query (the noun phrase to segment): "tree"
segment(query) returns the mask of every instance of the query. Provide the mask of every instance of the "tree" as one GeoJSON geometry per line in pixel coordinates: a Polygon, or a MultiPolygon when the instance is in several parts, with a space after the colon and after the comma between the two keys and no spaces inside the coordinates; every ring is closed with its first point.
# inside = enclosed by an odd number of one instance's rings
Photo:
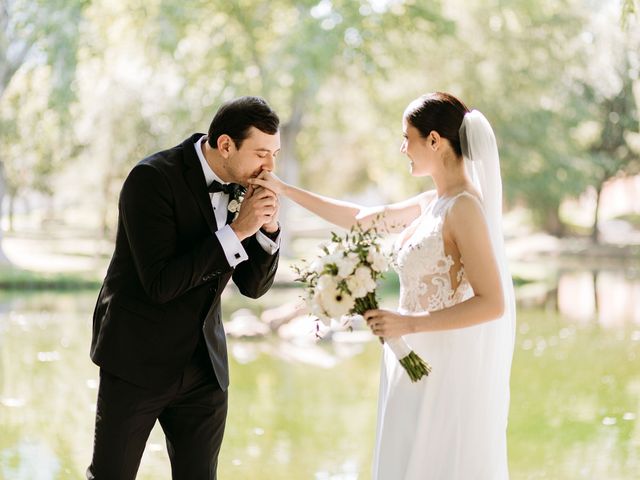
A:
{"type": "Polygon", "coordinates": [[[637,145],[640,138],[640,121],[637,102],[634,93],[634,86],[638,81],[639,68],[637,51],[640,47],[640,28],[630,25],[623,31],[611,26],[616,14],[615,10],[606,8],[593,17],[588,28],[590,41],[583,46],[583,55],[591,59],[588,65],[575,79],[575,86],[572,90],[571,109],[576,117],[576,124],[571,137],[581,152],[581,168],[587,185],[595,190],[596,198],[591,238],[597,244],[600,235],[598,223],[601,192],[605,183],[615,177],[640,173],[640,149],[637,145]]]}
{"type": "Polygon", "coordinates": [[[527,2],[516,0],[496,0],[487,5],[487,1],[464,2],[464,8],[456,8],[453,14],[462,34],[448,39],[444,52],[436,62],[452,65],[444,71],[451,78],[452,90],[459,93],[471,107],[480,109],[493,124],[500,150],[505,200],[510,204],[522,204],[530,209],[534,223],[554,235],[564,235],[565,227],[559,215],[559,208],[563,198],[581,193],[585,185],[579,170],[578,155],[568,138],[575,119],[565,114],[571,94],[567,78],[587,60],[575,54],[587,16],[583,2],[574,0],[527,2]]]}
{"type": "Polygon", "coordinates": [[[639,135],[639,127],[638,110],[633,93],[633,82],[626,67],[621,73],[620,78],[622,84],[619,91],[609,97],[600,98],[592,86],[585,86],[585,92],[593,103],[593,120],[592,126],[599,131],[587,149],[587,157],[589,161],[590,178],[596,193],[596,199],[591,237],[594,242],[599,242],[599,210],[601,193],[605,183],[616,176],[626,176],[640,173],[640,157],[630,144],[631,137],[639,135]]]}
{"type": "MultiPolygon", "coordinates": [[[[75,74],[76,56],[78,48],[79,30],[82,18],[82,11],[88,5],[88,0],[0,0],[0,103],[12,80],[21,69],[32,69],[45,64],[50,72],[50,86],[39,85],[49,90],[50,107],[59,112],[63,125],[67,113],[66,108],[74,97],[72,82],[75,74]]],[[[0,206],[6,192],[7,187],[5,163],[8,159],[0,153],[0,206]]],[[[6,263],[7,259],[0,245],[0,262],[6,263]]],[[[4,122],[11,122],[5,118],[4,122]]]]}
{"type": "Polygon", "coordinates": [[[181,71],[188,72],[189,79],[182,96],[206,97],[208,105],[246,91],[258,92],[275,105],[282,118],[283,168],[285,175],[295,175],[296,140],[307,114],[314,110],[319,90],[335,76],[354,80],[354,72],[370,75],[387,75],[397,63],[394,57],[402,50],[406,56],[420,48],[404,40],[421,32],[429,37],[440,34],[449,25],[439,13],[438,3],[423,7],[414,2],[393,2],[373,8],[368,2],[340,1],[300,1],[282,0],[267,3],[253,0],[200,2],[187,8],[180,2],[164,1],[156,19],[161,28],[161,47],[173,56],[181,71]],[[182,48],[186,44],[192,45],[192,50],[182,48]]]}
{"type": "MultiPolygon", "coordinates": [[[[529,2],[520,0],[455,0],[444,3],[407,0],[276,0],[272,1],[172,0],[138,3],[121,0],[97,3],[87,9],[81,1],[59,3],[3,0],[14,11],[13,23],[30,15],[41,23],[30,55],[15,77],[23,85],[33,72],[46,88],[45,102],[37,101],[14,84],[1,100],[4,145],[11,145],[9,130],[18,128],[19,145],[1,151],[10,177],[22,188],[47,190],[51,175],[61,170],[64,158],[76,157],[95,168],[85,180],[93,203],[100,196],[103,232],[109,233],[119,183],[133,164],[148,153],[167,147],[197,127],[206,128],[215,109],[226,99],[247,93],[265,96],[281,116],[282,153],[278,170],[287,180],[338,196],[378,181],[382,198],[396,200],[424,187],[424,181],[412,179],[400,165],[405,161],[398,152],[402,111],[409,101],[426,91],[449,90],[484,112],[493,124],[500,145],[506,201],[530,207],[538,224],[555,235],[564,233],[558,207],[565,198],[578,195],[594,182],[595,171],[585,164],[594,141],[575,142],[585,123],[597,121],[596,104],[612,95],[598,90],[590,100],[583,85],[594,85],[590,68],[605,72],[607,65],[593,67],[593,50],[611,51],[590,43],[589,22],[601,14],[592,12],[583,0],[529,2]],[[39,112],[47,117],[48,132],[38,150],[40,160],[29,172],[41,172],[36,176],[19,176],[23,157],[30,144],[28,125],[39,112]],[[73,147],[59,155],[45,148],[70,124],[73,147]],[[45,25],[60,25],[61,19],[76,19],[60,33],[45,25]],[[23,106],[36,109],[30,118],[23,106]],[[48,49],[58,36],[57,48],[48,49]]],[[[15,47],[3,49],[5,55],[21,51],[15,47]]],[[[3,38],[17,34],[9,27],[3,38]]]]}
{"type": "Polygon", "coordinates": [[[399,64],[410,65],[422,52],[423,45],[434,38],[452,32],[451,23],[443,18],[438,2],[422,2],[398,1],[377,3],[364,1],[340,0],[331,1],[277,0],[268,3],[254,0],[192,2],[187,6],[180,0],[164,0],[155,7],[148,8],[145,13],[150,22],[143,27],[149,34],[143,44],[146,58],[155,68],[166,68],[164,74],[171,73],[183,86],[172,99],[170,116],[174,119],[185,118],[189,121],[178,126],[187,130],[194,124],[208,124],[213,108],[230,97],[250,92],[266,97],[279,113],[282,121],[281,130],[282,152],[279,162],[279,170],[287,180],[298,183],[300,171],[306,166],[323,160],[320,154],[310,155],[300,141],[300,133],[306,128],[308,139],[328,126],[311,123],[316,119],[313,114],[326,106],[319,98],[321,92],[330,86],[339,89],[349,83],[367,84],[367,77],[390,75],[399,64]]]}
{"type": "Polygon", "coordinates": [[[621,7],[622,5],[622,12],[621,19],[623,28],[627,28],[630,17],[635,16],[637,9],[637,0],[622,0],[621,7]]]}
{"type": "Polygon", "coordinates": [[[74,144],[69,138],[67,129],[60,124],[60,116],[48,107],[48,94],[38,93],[39,86],[47,83],[47,73],[38,68],[17,73],[21,80],[14,87],[6,91],[0,110],[0,120],[3,125],[0,135],[0,150],[3,154],[4,179],[8,203],[7,215],[9,222],[9,231],[13,231],[14,205],[17,199],[30,189],[49,197],[53,194],[52,176],[65,159],[73,155],[74,144]]]}

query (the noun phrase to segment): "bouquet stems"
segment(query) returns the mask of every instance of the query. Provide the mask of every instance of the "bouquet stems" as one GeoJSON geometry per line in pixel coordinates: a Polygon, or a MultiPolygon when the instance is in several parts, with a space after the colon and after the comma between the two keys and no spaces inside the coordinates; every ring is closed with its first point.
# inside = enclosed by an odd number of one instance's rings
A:
{"type": "MultiPolygon", "coordinates": [[[[388,339],[388,344],[409,376],[412,382],[417,382],[423,377],[429,375],[433,368],[411,349],[401,336],[397,338],[388,339]]],[[[362,315],[368,310],[374,309],[378,309],[378,302],[373,291],[355,301],[354,313],[362,315]]],[[[384,339],[379,337],[381,343],[384,343],[384,339]]]]}
{"type": "Polygon", "coordinates": [[[374,292],[369,292],[366,296],[358,298],[355,301],[354,313],[361,315],[364,315],[365,312],[369,310],[378,309],[379,307],[377,299],[374,292]]]}
{"type": "Polygon", "coordinates": [[[403,358],[399,360],[400,363],[408,374],[412,382],[416,382],[424,376],[428,376],[432,369],[430,365],[420,358],[415,352],[411,351],[408,355],[403,358]]]}

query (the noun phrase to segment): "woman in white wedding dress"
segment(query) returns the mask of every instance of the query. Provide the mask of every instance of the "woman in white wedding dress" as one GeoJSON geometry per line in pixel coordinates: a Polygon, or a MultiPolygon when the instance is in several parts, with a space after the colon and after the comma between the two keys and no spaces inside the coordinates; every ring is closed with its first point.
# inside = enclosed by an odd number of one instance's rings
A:
{"type": "Polygon", "coordinates": [[[376,443],[373,466],[373,479],[381,480],[503,480],[508,478],[506,435],[509,400],[509,379],[515,332],[515,310],[512,284],[505,258],[501,222],[502,195],[498,154],[492,128],[479,111],[469,111],[461,101],[447,93],[437,92],[417,98],[405,110],[403,121],[404,140],[401,149],[409,158],[413,176],[431,176],[437,188],[396,204],[367,208],[317,195],[284,183],[271,173],[264,172],[252,182],[281,194],[336,225],[349,228],[357,221],[367,227],[375,221],[382,222],[382,230],[399,233],[395,248],[396,266],[400,280],[400,303],[398,311],[378,310],[366,312],[365,317],[374,334],[389,339],[402,337],[411,348],[433,367],[430,375],[413,384],[386,342],[383,350],[376,443]]]}

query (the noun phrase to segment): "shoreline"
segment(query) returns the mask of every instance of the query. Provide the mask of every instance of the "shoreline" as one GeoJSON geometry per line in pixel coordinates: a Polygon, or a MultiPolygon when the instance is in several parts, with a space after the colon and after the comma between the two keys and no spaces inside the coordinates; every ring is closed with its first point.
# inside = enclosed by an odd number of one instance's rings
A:
{"type": "MultiPolygon", "coordinates": [[[[0,265],[0,290],[51,290],[96,289],[100,286],[109,261],[112,247],[107,240],[87,236],[63,235],[59,231],[54,235],[43,231],[36,235],[32,232],[6,234],[1,245],[11,263],[0,265]]],[[[553,272],[571,270],[628,270],[640,272],[640,242],[594,244],[590,238],[575,236],[560,238],[538,232],[509,237],[506,241],[507,253],[514,276],[526,283],[539,281],[553,272]]],[[[295,286],[295,276],[290,267],[302,258],[283,257],[276,278],[275,288],[295,286]]],[[[315,239],[305,238],[303,242],[307,244],[315,239]]],[[[318,244],[324,239],[318,237],[318,244]]]]}

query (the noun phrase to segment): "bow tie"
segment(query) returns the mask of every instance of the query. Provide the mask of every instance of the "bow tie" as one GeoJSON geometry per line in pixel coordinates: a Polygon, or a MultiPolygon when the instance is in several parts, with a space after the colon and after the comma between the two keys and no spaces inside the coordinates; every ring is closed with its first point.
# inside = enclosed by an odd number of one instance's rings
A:
{"type": "Polygon", "coordinates": [[[222,192],[229,195],[232,198],[236,197],[240,193],[244,191],[244,187],[238,184],[234,183],[223,184],[216,180],[214,180],[208,187],[208,191],[211,193],[222,192]]]}

